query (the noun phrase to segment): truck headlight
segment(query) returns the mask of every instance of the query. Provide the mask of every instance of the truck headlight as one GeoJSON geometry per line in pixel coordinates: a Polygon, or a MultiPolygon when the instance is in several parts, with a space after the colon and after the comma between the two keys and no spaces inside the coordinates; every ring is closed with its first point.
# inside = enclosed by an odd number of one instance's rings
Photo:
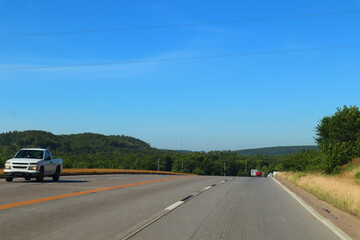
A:
{"type": "Polygon", "coordinates": [[[5,164],[5,169],[10,169],[11,167],[12,166],[6,165],[5,164]]]}
{"type": "Polygon", "coordinates": [[[29,170],[38,170],[38,167],[36,166],[29,166],[29,170]]]}

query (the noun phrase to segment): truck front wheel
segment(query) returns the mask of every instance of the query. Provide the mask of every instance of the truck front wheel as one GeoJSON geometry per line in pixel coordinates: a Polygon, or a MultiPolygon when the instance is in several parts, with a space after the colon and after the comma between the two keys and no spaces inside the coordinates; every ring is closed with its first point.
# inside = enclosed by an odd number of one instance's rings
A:
{"type": "Polygon", "coordinates": [[[57,167],[55,174],[53,176],[53,181],[59,181],[60,175],[60,167],[57,167]]]}
{"type": "Polygon", "coordinates": [[[11,177],[6,177],[6,181],[8,182],[12,182],[13,180],[13,178],[11,177]]]}
{"type": "Polygon", "coordinates": [[[39,174],[36,178],[37,183],[38,182],[42,182],[44,178],[44,169],[45,168],[41,167],[39,174]]]}

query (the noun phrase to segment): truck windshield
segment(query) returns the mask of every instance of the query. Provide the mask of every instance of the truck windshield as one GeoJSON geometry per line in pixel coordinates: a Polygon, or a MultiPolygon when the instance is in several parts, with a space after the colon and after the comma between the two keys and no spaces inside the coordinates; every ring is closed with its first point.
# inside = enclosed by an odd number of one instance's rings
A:
{"type": "Polygon", "coordinates": [[[16,154],[15,158],[24,158],[39,159],[43,159],[43,151],[35,150],[21,150],[16,154]]]}

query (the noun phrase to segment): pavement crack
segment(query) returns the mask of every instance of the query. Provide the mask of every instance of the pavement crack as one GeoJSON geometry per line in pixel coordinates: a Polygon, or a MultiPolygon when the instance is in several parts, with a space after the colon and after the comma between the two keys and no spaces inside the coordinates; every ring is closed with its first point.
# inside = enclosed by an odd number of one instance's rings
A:
{"type": "MultiPolygon", "coordinates": [[[[203,226],[213,214],[214,213],[216,208],[221,204],[224,198],[221,199],[220,199],[216,202],[215,206],[206,216],[201,222],[194,232],[192,234],[189,239],[189,240],[194,239],[196,235],[203,226]]],[[[225,197],[233,190],[231,189],[230,189],[226,192],[225,197]]]]}
{"type": "Polygon", "coordinates": [[[334,219],[338,219],[338,217],[332,214],[331,215],[331,211],[323,207],[322,210],[328,213],[330,217],[334,219]]]}

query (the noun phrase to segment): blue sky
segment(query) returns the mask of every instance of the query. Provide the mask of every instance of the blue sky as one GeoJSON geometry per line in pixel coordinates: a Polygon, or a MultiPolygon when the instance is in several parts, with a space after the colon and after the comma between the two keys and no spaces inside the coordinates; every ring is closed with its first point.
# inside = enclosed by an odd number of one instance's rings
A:
{"type": "MultiPolygon", "coordinates": [[[[34,129],[48,131],[58,134],[92,132],[110,135],[124,134],[142,139],[157,148],[199,150],[232,150],[261,147],[314,144],[314,128],[322,117],[333,114],[337,107],[345,105],[358,105],[360,98],[360,47],[221,58],[83,67],[0,71],[0,132],[34,129]]],[[[0,68],[8,68],[114,62],[248,53],[360,44],[360,13],[313,17],[154,29],[24,37],[0,37],[0,68]]],[[[94,0],[80,1],[0,0],[0,35],[75,31],[225,21],[360,10],[360,0],[338,1],[303,0],[298,2],[281,0],[239,1],[232,0],[216,1],[138,1],[102,1],[94,0]]]]}

